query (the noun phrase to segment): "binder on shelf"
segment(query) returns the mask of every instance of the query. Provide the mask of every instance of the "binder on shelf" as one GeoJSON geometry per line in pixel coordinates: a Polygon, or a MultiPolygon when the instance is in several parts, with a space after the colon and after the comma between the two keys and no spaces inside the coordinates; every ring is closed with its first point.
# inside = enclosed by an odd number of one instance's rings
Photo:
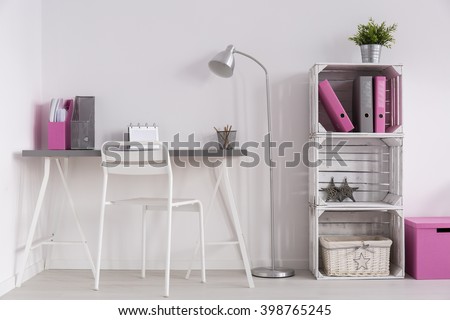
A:
{"type": "Polygon", "coordinates": [[[354,127],[349,117],[327,79],[319,83],[319,96],[320,100],[332,123],[334,127],[337,132],[348,132],[354,129],[354,127]]]}
{"type": "Polygon", "coordinates": [[[384,133],[386,129],[386,77],[382,76],[375,76],[373,79],[373,94],[374,98],[373,102],[374,112],[374,132],[379,133],[384,133]]]}
{"type": "Polygon", "coordinates": [[[73,100],[71,99],[65,101],[64,103],[62,99],[52,99],[49,119],[53,120],[48,122],[48,150],[62,150],[71,149],[71,131],[70,120],[72,116],[73,108],[73,100]]]}
{"type": "Polygon", "coordinates": [[[373,115],[374,112],[373,105],[372,76],[361,76],[354,79],[353,104],[353,120],[355,121],[358,132],[364,132],[369,133],[374,132],[373,115]]]}
{"type": "Polygon", "coordinates": [[[71,119],[71,149],[94,149],[95,141],[95,97],[91,96],[76,96],[75,99],[74,107],[71,119]]]}
{"type": "Polygon", "coordinates": [[[387,133],[392,133],[401,132],[401,130],[402,126],[400,125],[395,125],[393,126],[389,126],[386,130],[387,133]]]}

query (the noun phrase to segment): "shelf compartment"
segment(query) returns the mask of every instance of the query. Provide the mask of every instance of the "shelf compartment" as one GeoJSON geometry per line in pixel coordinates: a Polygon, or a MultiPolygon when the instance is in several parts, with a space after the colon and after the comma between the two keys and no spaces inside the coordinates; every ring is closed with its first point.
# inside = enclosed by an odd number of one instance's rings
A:
{"type": "Polygon", "coordinates": [[[318,208],[324,210],[346,211],[349,210],[358,210],[367,211],[376,209],[377,210],[384,210],[401,209],[402,207],[401,205],[391,204],[387,202],[383,201],[377,202],[354,202],[356,203],[350,202],[329,202],[322,206],[315,206],[318,208]]]}
{"type": "Polygon", "coordinates": [[[348,210],[344,211],[326,210],[320,208],[310,207],[310,234],[312,247],[310,253],[310,268],[317,279],[327,278],[334,279],[369,279],[392,278],[404,278],[404,235],[403,210],[348,210]],[[390,252],[390,275],[386,277],[336,277],[326,276],[321,270],[319,239],[322,236],[383,236],[393,241],[390,252]]]}
{"type": "Polygon", "coordinates": [[[324,274],[322,270],[318,270],[317,277],[316,275],[317,280],[371,280],[375,279],[379,280],[400,279],[404,278],[404,273],[402,269],[398,266],[392,263],[390,263],[390,274],[387,276],[376,276],[378,277],[364,276],[353,277],[347,276],[342,276],[338,277],[334,276],[328,276],[324,274]]]}
{"type": "MultiPolygon", "coordinates": [[[[385,133],[370,133],[352,132],[348,133],[338,132],[320,132],[316,133],[312,133],[311,138],[325,138],[331,135],[335,138],[377,138],[375,139],[384,138],[403,138],[404,136],[405,135],[401,132],[385,133]]],[[[398,128],[401,129],[403,128],[398,128]]]]}
{"type": "Polygon", "coordinates": [[[400,207],[402,203],[402,187],[401,183],[402,169],[402,138],[372,138],[360,137],[336,138],[332,135],[326,138],[313,138],[314,147],[310,149],[310,157],[314,164],[310,168],[310,203],[316,206],[337,208],[348,207],[366,207],[381,208],[400,207]],[[357,187],[353,195],[356,203],[349,199],[340,202],[326,201],[327,194],[323,189],[329,186],[332,178],[338,188],[346,178],[348,183],[352,187],[357,187]]]}
{"type": "Polygon", "coordinates": [[[318,85],[320,81],[328,80],[342,105],[353,122],[353,83],[356,78],[360,76],[386,76],[386,131],[393,133],[402,133],[402,86],[402,65],[396,65],[355,64],[315,64],[310,71],[310,76],[311,124],[311,133],[318,133],[333,132],[334,128],[325,110],[320,101],[318,94],[318,85]]]}

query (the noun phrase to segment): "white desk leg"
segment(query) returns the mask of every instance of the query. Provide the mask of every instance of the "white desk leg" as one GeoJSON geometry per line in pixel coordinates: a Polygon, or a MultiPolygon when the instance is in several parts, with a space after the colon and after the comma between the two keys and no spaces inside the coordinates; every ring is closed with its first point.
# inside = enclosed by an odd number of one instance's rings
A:
{"type": "MultiPolygon", "coordinates": [[[[254,283],[251,272],[250,264],[247,252],[245,245],[240,223],[234,198],[231,187],[231,184],[229,179],[228,170],[226,166],[226,159],[223,159],[219,168],[220,170],[216,182],[206,213],[205,218],[205,225],[215,199],[218,191],[221,186],[225,187],[223,192],[225,199],[229,206],[231,213],[233,223],[238,240],[246,274],[249,285],[250,288],[254,288],[254,283]]],[[[189,268],[186,275],[186,279],[188,279],[190,275],[192,267],[192,263],[199,250],[199,243],[197,243],[195,250],[193,254],[189,268]]],[[[226,243],[221,244],[233,244],[224,242],[226,243]]]]}
{"type": "MultiPolygon", "coordinates": [[[[214,202],[221,183],[224,171],[220,169],[220,173],[216,180],[216,183],[211,196],[209,202],[207,209],[204,216],[204,226],[206,225],[207,221],[207,219],[212,209],[213,204],[214,202]]],[[[192,269],[193,262],[198,253],[198,252],[200,248],[200,243],[198,240],[191,259],[191,261],[185,277],[187,279],[189,279],[192,269]]]]}
{"type": "Polygon", "coordinates": [[[231,213],[234,224],[235,229],[238,240],[241,253],[248,282],[250,288],[254,288],[254,282],[252,277],[250,264],[246,248],[242,231],[240,223],[237,209],[230,182],[227,165],[226,164],[226,159],[224,159],[221,165],[223,172],[223,183],[225,194],[231,213]]]}
{"type": "MultiPolygon", "coordinates": [[[[56,215],[55,215],[51,231],[51,233],[52,239],[55,235],[55,231],[58,230],[60,222],[61,216],[61,211],[62,211],[64,207],[64,203],[62,203],[60,207],[60,210],[57,210],[56,215]]],[[[50,267],[50,263],[52,259],[53,247],[54,246],[50,245],[45,249],[47,250],[44,263],[44,269],[49,271],[50,267]]],[[[68,158],[63,158],[63,170],[65,178],[67,179],[68,173],[68,158]]],[[[55,159],[53,159],[57,162],[59,160],[55,159]]]]}
{"type": "Polygon", "coordinates": [[[62,169],[61,164],[59,159],[56,159],[57,168],[58,168],[67,197],[71,210],[74,216],[78,231],[84,248],[89,261],[90,265],[94,278],[96,277],[95,266],[90,252],[87,243],[86,239],[81,227],[78,216],[75,209],[74,203],[69,190],[68,185],[66,181],[64,173],[62,169]]]}
{"type": "Polygon", "coordinates": [[[26,265],[28,259],[32,244],[38,220],[41,210],[48,183],[50,171],[50,158],[45,156],[44,161],[44,173],[38,197],[33,216],[32,221],[28,235],[24,253],[22,265],[17,276],[16,282],[16,286],[19,287],[21,286],[26,265]]]}
{"type": "Polygon", "coordinates": [[[96,274],[94,278],[94,290],[99,290],[99,281],[101,266],[101,254],[102,248],[103,234],[106,204],[107,184],[108,176],[105,172],[105,169],[103,169],[103,180],[102,195],[101,202],[100,219],[98,237],[98,249],[96,261],[97,262],[96,267],[96,274]]]}

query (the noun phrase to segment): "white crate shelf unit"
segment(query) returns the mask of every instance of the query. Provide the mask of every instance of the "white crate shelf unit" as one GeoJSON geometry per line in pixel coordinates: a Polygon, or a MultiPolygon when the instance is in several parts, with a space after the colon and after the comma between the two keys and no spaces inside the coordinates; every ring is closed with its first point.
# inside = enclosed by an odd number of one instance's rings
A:
{"type": "Polygon", "coordinates": [[[402,180],[403,146],[402,95],[402,65],[361,64],[334,64],[320,63],[313,66],[310,71],[310,123],[309,176],[310,236],[310,269],[317,279],[325,279],[404,278],[404,232],[402,180]],[[393,241],[390,253],[390,276],[377,277],[346,277],[326,276],[321,267],[320,247],[319,240],[321,236],[385,236],[393,241]],[[348,115],[352,120],[353,91],[353,81],[360,76],[386,76],[386,132],[380,133],[346,132],[335,132],[331,122],[319,98],[318,85],[322,81],[327,79],[348,115]],[[346,180],[351,188],[358,188],[353,192],[354,202],[350,199],[339,201],[327,200],[327,194],[323,189],[328,187],[332,179],[338,188],[346,180]]]}

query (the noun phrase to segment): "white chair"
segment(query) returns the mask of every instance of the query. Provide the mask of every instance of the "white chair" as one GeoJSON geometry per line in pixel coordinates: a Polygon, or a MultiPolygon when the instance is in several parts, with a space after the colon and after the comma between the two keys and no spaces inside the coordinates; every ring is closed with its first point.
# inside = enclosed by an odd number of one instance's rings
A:
{"type": "Polygon", "coordinates": [[[143,143],[129,142],[108,141],[103,144],[101,149],[102,157],[102,165],[104,174],[98,245],[98,249],[97,264],[95,282],[95,289],[99,290],[99,283],[101,264],[101,255],[105,210],[106,205],[138,205],[142,207],[142,213],[143,217],[142,226],[142,266],[141,275],[145,278],[146,226],[146,216],[149,211],[165,211],[167,214],[167,248],[165,268],[165,292],[164,296],[169,297],[170,265],[172,228],[172,211],[197,211],[199,215],[201,254],[201,281],[206,283],[205,268],[204,241],[203,216],[203,209],[200,201],[192,199],[173,199],[173,184],[171,164],[167,147],[160,142],[147,142],[143,143]],[[167,177],[167,198],[138,198],[110,201],[106,201],[107,188],[109,175],[146,175],[150,176],[159,175],[163,175],[167,177]]]}

